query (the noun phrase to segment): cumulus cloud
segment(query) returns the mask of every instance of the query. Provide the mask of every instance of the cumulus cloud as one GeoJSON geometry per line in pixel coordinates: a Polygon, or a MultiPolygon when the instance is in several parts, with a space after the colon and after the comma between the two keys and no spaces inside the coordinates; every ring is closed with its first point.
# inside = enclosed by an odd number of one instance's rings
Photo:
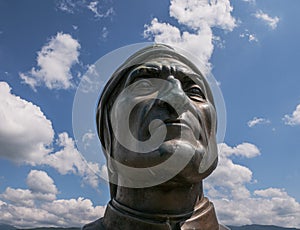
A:
{"type": "Polygon", "coordinates": [[[8,186],[3,194],[1,194],[1,198],[3,198],[13,203],[14,205],[19,206],[33,207],[34,205],[34,196],[30,190],[26,189],[14,189],[9,187],[8,186]]]}
{"type": "Polygon", "coordinates": [[[33,165],[39,164],[42,160],[51,150],[49,147],[54,139],[54,132],[50,119],[49,121],[39,107],[11,93],[11,87],[5,82],[0,82],[0,117],[1,121],[0,126],[0,157],[3,157],[18,163],[24,162],[33,165]]]}
{"type": "Polygon", "coordinates": [[[52,201],[56,199],[56,195],[58,192],[53,180],[46,172],[42,171],[35,170],[31,170],[27,177],[26,184],[27,182],[28,189],[19,189],[21,188],[16,189],[8,187],[6,189],[0,196],[2,198],[8,201],[15,206],[26,207],[34,207],[36,202],[37,201],[41,201],[45,202],[48,201],[52,201]]]}
{"type": "Polygon", "coordinates": [[[231,13],[233,9],[230,4],[230,0],[220,0],[216,1],[202,0],[187,0],[183,1],[179,0],[171,0],[171,4],[169,10],[170,16],[175,18],[180,25],[189,29],[190,30],[182,31],[177,27],[166,22],[160,22],[156,17],[151,21],[150,25],[145,25],[144,36],[149,38],[153,38],[155,42],[170,44],[187,50],[191,52],[204,64],[209,67],[209,60],[212,54],[214,46],[213,43],[214,36],[212,30],[213,27],[217,27],[228,31],[232,31],[236,25],[236,20],[232,17],[231,13]]]}
{"type": "Polygon", "coordinates": [[[244,184],[252,182],[252,171],[248,168],[234,163],[230,158],[232,156],[239,156],[248,158],[252,158],[260,155],[260,151],[255,145],[248,143],[243,143],[235,147],[231,147],[224,143],[218,145],[220,150],[219,159],[219,164],[217,168],[211,176],[206,180],[205,185],[208,190],[208,194],[220,198],[228,198],[241,199],[249,197],[249,192],[244,184]]]}
{"type": "Polygon", "coordinates": [[[186,31],[182,33],[180,31],[177,27],[173,26],[168,23],[162,23],[157,20],[159,19],[154,18],[149,26],[146,26],[146,30],[144,32],[146,37],[154,36],[155,42],[159,43],[163,43],[170,44],[175,46],[180,47],[191,52],[203,63],[208,66],[210,65],[208,63],[214,48],[212,41],[213,36],[211,28],[207,26],[204,27],[200,30],[194,33],[190,33],[186,31]]]}
{"type": "Polygon", "coordinates": [[[256,17],[256,18],[261,20],[267,24],[270,28],[274,30],[275,29],[277,28],[277,25],[280,20],[279,17],[272,17],[260,10],[258,11],[253,15],[256,17]]]}
{"type": "Polygon", "coordinates": [[[88,223],[97,219],[104,214],[105,207],[101,206],[94,206],[91,200],[80,197],[76,199],[64,199],[56,200],[49,202],[41,202],[41,204],[32,206],[18,206],[13,203],[2,201],[0,199],[0,215],[1,223],[12,225],[19,228],[32,228],[37,226],[44,227],[80,227],[87,223],[88,223]]]}
{"type": "Polygon", "coordinates": [[[32,170],[29,174],[27,178],[28,189],[15,189],[8,187],[0,196],[0,218],[2,223],[9,224],[21,228],[26,228],[39,226],[42,227],[79,227],[98,218],[104,214],[105,207],[101,206],[94,206],[91,200],[80,197],[76,199],[61,199],[57,200],[56,197],[57,189],[52,179],[48,176],[46,172],[34,170],[32,170]],[[47,182],[50,182],[50,190],[47,192],[40,187],[44,182],[45,186],[47,182]],[[29,181],[33,178],[43,180],[40,184],[36,185],[37,184],[31,185],[36,182],[29,181]]]}
{"type": "Polygon", "coordinates": [[[238,145],[235,147],[231,147],[224,143],[219,144],[219,146],[218,146],[221,152],[220,155],[220,157],[239,156],[240,156],[248,158],[252,158],[257,156],[260,155],[260,152],[258,148],[254,145],[246,142],[238,145]]]}
{"type": "Polygon", "coordinates": [[[70,225],[70,221],[71,222],[73,226],[79,226],[87,223],[91,221],[91,220],[95,220],[99,218],[101,216],[103,216],[105,208],[103,206],[99,206],[93,207],[93,203],[88,199],[85,199],[81,197],[78,197],[80,198],[66,200],[64,199],[60,200],[56,200],[49,204],[43,204],[42,207],[45,210],[49,213],[59,216],[61,220],[61,222],[65,221],[64,225],[72,226],[70,225]]]}
{"type": "Polygon", "coordinates": [[[101,170],[98,164],[90,162],[85,162],[84,160],[78,151],[75,146],[74,140],[68,136],[66,132],[59,134],[59,139],[58,137],[57,143],[62,149],[54,153],[48,155],[44,157],[43,161],[40,163],[48,165],[54,168],[63,175],[70,173],[83,177],[84,181],[86,182],[95,188],[98,186],[99,180],[97,174],[100,175],[101,170]]]}
{"type": "Polygon", "coordinates": [[[38,193],[48,193],[57,194],[57,189],[52,178],[48,176],[47,172],[35,170],[31,170],[30,173],[29,173],[26,181],[27,185],[31,191],[38,193]]]}
{"type": "Polygon", "coordinates": [[[44,84],[47,88],[52,89],[67,89],[73,86],[72,79],[71,69],[74,64],[78,63],[79,52],[80,46],[79,42],[70,35],[58,32],[56,36],[51,38],[49,42],[42,47],[41,51],[38,52],[37,63],[37,67],[33,67],[30,72],[24,73],[20,73],[19,75],[23,81],[25,83],[31,86],[35,91],[37,86],[44,84]]]}
{"type": "Polygon", "coordinates": [[[286,227],[300,227],[300,204],[296,200],[281,189],[276,189],[281,192],[281,196],[276,195],[264,196],[258,195],[270,189],[265,190],[256,190],[250,197],[238,200],[234,199],[218,199],[214,200],[214,204],[215,204],[218,215],[222,223],[228,224],[239,225],[252,224],[256,223],[268,225],[274,225],[286,227]]]}
{"type": "Polygon", "coordinates": [[[249,127],[253,127],[260,124],[269,124],[270,122],[270,120],[264,118],[260,118],[254,117],[253,119],[248,121],[247,124],[249,127]]]}
{"type": "Polygon", "coordinates": [[[204,184],[206,192],[216,207],[217,214],[220,222],[229,225],[261,224],[282,226],[289,227],[300,227],[300,204],[283,189],[275,188],[269,188],[257,190],[252,192],[247,188],[247,184],[255,182],[253,178],[253,174],[251,170],[246,167],[233,162],[232,157],[237,156],[252,158],[260,155],[259,149],[254,145],[246,142],[235,147],[231,147],[224,143],[219,146],[220,152],[219,165],[212,175],[205,180],[204,184]]]}
{"type": "Polygon", "coordinates": [[[292,114],[293,115],[288,115],[286,114],[283,119],[283,121],[284,121],[286,125],[294,126],[296,125],[300,125],[300,104],[298,105],[297,106],[295,110],[292,114]]]}
{"type": "MultiPolygon", "coordinates": [[[[101,169],[98,164],[90,162],[85,162],[76,148],[73,139],[69,137],[67,133],[63,133],[59,134],[56,143],[53,143],[54,133],[51,122],[45,116],[39,107],[11,93],[11,89],[6,82],[0,82],[0,118],[2,122],[0,124],[0,157],[7,159],[20,164],[28,164],[33,166],[42,165],[47,165],[54,168],[63,175],[70,173],[81,176],[85,182],[96,188],[99,182],[99,178],[96,174],[101,175],[101,169]],[[51,148],[55,144],[59,150],[55,151],[51,148]]],[[[53,182],[42,172],[36,171],[32,171],[27,179],[28,185],[30,188],[38,190],[44,189],[50,191],[54,191],[53,182]]],[[[89,139],[93,137],[88,133],[85,138],[87,144],[89,139]]]]}

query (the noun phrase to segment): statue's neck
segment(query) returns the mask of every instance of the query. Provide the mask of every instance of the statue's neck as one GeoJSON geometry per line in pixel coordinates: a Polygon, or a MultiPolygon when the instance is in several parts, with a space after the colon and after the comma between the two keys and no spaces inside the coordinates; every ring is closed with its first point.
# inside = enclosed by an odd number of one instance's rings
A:
{"type": "MultiPolygon", "coordinates": [[[[114,199],[110,201],[107,207],[103,218],[99,220],[102,223],[98,223],[103,227],[99,229],[114,230],[121,230],[144,229],[176,230],[188,230],[192,229],[199,230],[219,230],[225,228],[220,228],[217,220],[213,205],[207,198],[201,196],[201,200],[198,200],[192,211],[186,213],[174,214],[166,213],[158,213],[153,210],[151,212],[147,212],[134,209],[120,203],[114,199]]],[[[163,199],[155,202],[164,203],[163,199]]],[[[141,202],[140,205],[144,205],[141,202]]],[[[94,224],[95,227],[98,224],[94,224]]],[[[167,209],[169,208],[165,207],[167,209]]]]}
{"type": "Polygon", "coordinates": [[[118,187],[116,195],[115,200],[121,204],[134,210],[149,214],[154,213],[158,214],[179,215],[184,215],[193,211],[193,209],[197,203],[203,196],[202,182],[196,184],[192,184],[180,185],[176,184],[172,185],[168,184],[152,187],[139,189],[138,188],[134,188],[118,187]]]}

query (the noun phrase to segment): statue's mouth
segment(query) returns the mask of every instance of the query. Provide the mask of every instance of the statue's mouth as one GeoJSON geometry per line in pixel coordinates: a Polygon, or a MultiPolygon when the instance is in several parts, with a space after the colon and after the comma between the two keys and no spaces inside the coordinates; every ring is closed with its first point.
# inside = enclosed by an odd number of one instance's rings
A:
{"type": "MultiPolygon", "coordinates": [[[[163,122],[153,122],[155,123],[150,126],[152,126],[151,128],[154,132],[152,133],[159,132],[163,125],[165,125],[167,129],[171,131],[172,132],[178,132],[178,136],[179,135],[181,131],[187,130],[192,131],[192,132],[194,135],[196,140],[198,140],[201,142],[205,141],[204,142],[203,144],[207,144],[206,136],[204,131],[201,127],[201,124],[197,125],[193,125],[189,122],[184,119],[177,118],[175,119],[169,119],[171,118],[163,120],[163,122]]],[[[173,133],[175,137],[177,135],[174,133],[173,133]]]]}
{"type": "Polygon", "coordinates": [[[164,122],[167,126],[171,125],[180,126],[185,126],[191,129],[192,129],[191,125],[189,123],[182,119],[166,119],[164,122]]]}

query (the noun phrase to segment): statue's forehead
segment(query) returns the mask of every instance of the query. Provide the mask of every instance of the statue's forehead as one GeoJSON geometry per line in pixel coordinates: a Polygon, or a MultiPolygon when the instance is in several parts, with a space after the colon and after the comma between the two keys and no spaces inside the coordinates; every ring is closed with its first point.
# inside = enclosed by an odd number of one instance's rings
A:
{"type": "Polygon", "coordinates": [[[187,65],[183,62],[174,58],[168,57],[159,57],[146,61],[140,66],[149,67],[155,67],[159,69],[161,69],[164,67],[166,67],[174,70],[175,71],[187,73],[191,73],[195,74],[195,72],[187,65]]]}

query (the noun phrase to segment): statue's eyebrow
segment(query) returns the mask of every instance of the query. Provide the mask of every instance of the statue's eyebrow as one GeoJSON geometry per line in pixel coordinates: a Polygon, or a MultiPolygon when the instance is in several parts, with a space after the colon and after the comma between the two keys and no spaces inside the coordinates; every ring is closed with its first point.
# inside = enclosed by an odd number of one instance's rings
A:
{"type": "Polygon", "coordinates": [[[157,66],[153,65],[150,66],[146,65],[142,65],[135,68],[131,71],[129,72],[128,77],[126,80],[125,84],[126,86],[132,83],[136,78],[143,77],[150,78],[155,77],[153,78],[158,77],[160,70],[161,69],[157,66]]]}

